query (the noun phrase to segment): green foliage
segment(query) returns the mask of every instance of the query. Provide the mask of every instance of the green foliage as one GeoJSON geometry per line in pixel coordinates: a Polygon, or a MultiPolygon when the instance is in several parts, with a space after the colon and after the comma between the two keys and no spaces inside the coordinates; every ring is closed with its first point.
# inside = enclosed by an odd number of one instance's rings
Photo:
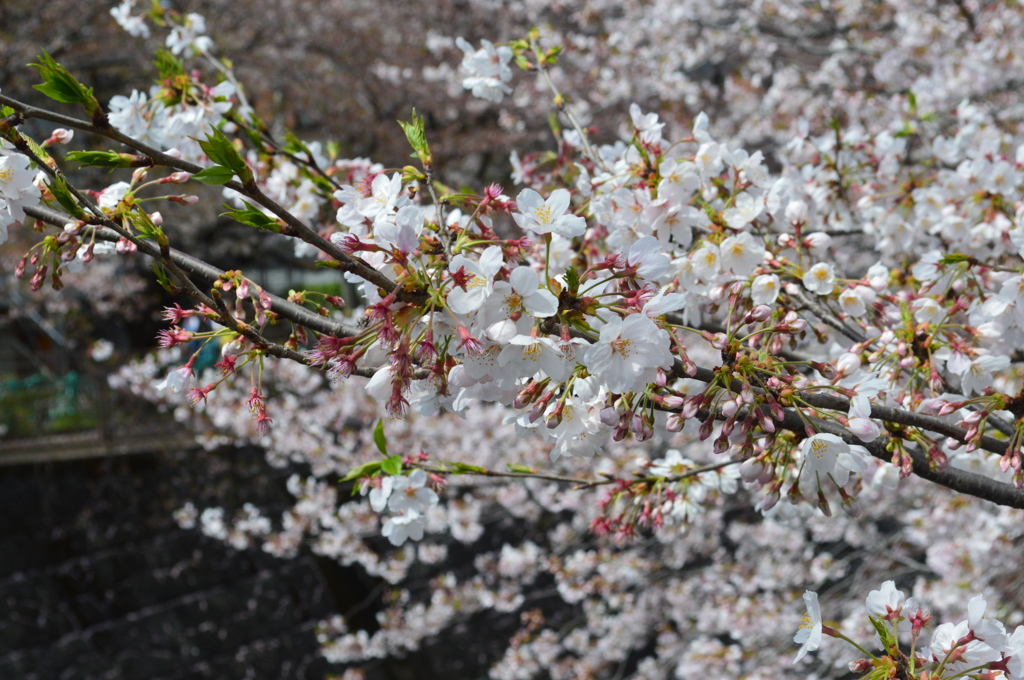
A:
{"type": "Polygon", "coordinates": [[[423,118],[417,115],[415,109],[412,109],[412,122],[398,121],[404,132],[407,139],[423,166],[427,168],[432,166],[432,156],[426,140],[425,131],[425,122],[423,118]]]}
{"type": "Polygon", "coordinates": [[[67,184],[61,175],[57,175],[48,182],[47,186],[58,202],[71,216],[80,219],[85,218],[85,213],[69,190],[67,184]]]}
{"type": "Polygon", "coordinates": [[[38,58],[40,63],[29,64],[38,70],[44,82],[33,87],[48,97],[60,102],[82,104],[88,114],[97,122],[103,115],[102,109],[91,88],[87,88],[83,85],[62,66],[50,57],[47,52],[43,51],[38,58]]]}
{"type": "MultiPolygon", "coordinates": [[[[207,136],[206,140],[197,140],[205,154],[216,164],[225,168],[238,177],[243,184],[251,184],[254,178],[251,171],[245,161],[230,140],[225,137],[223,133],[214,128],[207,136]]],[[[193,176],[200,181],[212,184],[223,184],[230,181],[230,177],[222,181],[218,181],[224,177],[225,171],[213,172],[202,177],[207,170],[214,170],[209,168],[193,176]]]]}
{"type": "Polygon", "coordinates": [[[121,154],[113,152],[91,151],[72,151],[67,154],[66,158],[71,161],[80,163],[87,166],[107,168],[122,168],[135,167],[138,157],[128,154],[121,154]]]}
{"type": "Polygon", "coordinates": [[[246,203],[243,209],[237,210],[233,209],[229,204],[223,204],[229,211],[221,214],[222,217],[229,217],[241,223],[255,228],[260,230],[280,233],[282,228],[280,222],[276,219],[268,216],[251,204],[246,203]]]}
{"type": "Polygon", "coordinates": [[[382,455],[387,456],[387,449],[386,438],[383,426],[383,420],[380,419],[374,429],[373,433],[373,437],[375,444],[382,455]]]}
{"type": "Polygon", "coordinates": [[[157,50],[153,64],[157,68],[160,80],[168,80],[185,74],[184,64],[183,60],[178,59],[168,50],[162,48],[157,50]]]}
{"type": "Polygon", "coordinates": [[[235,177],[235,172],[228,168],[219,165],[215,165],[204,169],[198,173],[192,175],[192,179],[196,180],[209,185],[222,185],[231,181],[235,177]]]}

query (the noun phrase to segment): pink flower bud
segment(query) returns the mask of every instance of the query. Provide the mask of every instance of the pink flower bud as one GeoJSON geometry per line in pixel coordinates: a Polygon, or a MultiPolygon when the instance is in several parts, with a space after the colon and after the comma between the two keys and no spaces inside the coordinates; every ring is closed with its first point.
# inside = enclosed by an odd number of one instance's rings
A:
{"type": "Polygon", "coordinates": [[[759,478],[764,469],[764,465],[760,461],[755,458],[749,458],[739,466],[739,472],[741,479],[746,482],[751,483],[759,478]]]}

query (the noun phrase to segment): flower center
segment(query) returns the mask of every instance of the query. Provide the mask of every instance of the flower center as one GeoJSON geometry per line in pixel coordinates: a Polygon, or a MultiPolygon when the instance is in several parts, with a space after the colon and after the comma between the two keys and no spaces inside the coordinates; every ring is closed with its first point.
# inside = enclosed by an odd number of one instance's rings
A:
{"type": "Polygon", "coordinates": [[[628,357],[634,352],[632,347],[634,343],[631,339],[620,339],[612,342],[611,344],[614,350],[626,359],[628,357]]]}
{"type": "Polygon", "coordinates": [[[14,176],[14,172],[13,168],[5,167],[0,169],[0,181],[7,182],[11,182],[14,176]]]}
{"type": "Polygon", "coordinates": [[[548,225],[551,221],[551,207],[544,205],[534,210],[534,216],[537,222],[542,225],[548,225]]]}

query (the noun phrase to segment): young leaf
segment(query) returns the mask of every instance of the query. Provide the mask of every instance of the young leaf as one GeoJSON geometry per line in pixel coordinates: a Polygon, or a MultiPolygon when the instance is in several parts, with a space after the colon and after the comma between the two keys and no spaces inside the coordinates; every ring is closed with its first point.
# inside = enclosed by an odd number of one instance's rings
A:
{"type": "Polygon", "coordinates": [[[400,455],[394,455],[384,460],[381,464],[381,471],[389,475],[397,475],[401,474],[402,468],[402,460],[400,455]]]}
{"type": "Polygon", "coordinates": [[[93,90],[84,86],[62,66],[50,57],[47,52],[43,51],[38,58],[40,63],[29,64],[38,70],[44,82],[33,87],[52,99],[66,103],[81,103],[94,122],[101,122],[106,125],[106,118],[98,101],[93,94],[93,90]]]}
{"type": "Polygon", "coordinates": [[[428,167],[432,165],[432,156],[427,143],[425,135],[425,122],[423,118],[417,115],[415,109],[412,109],[412,122],[398,121],[404,132],[407,139],[424,167],[428,167]]]}
{"type": "Polygon", "coordinates": [[[153,62],[159,73],[159,80],[168,80],[185,73],[183,61],[177,58],[168,50],[160,48],[156,52],[154,62],[153,62]]]}
{"type": "Polygon", "coordinates": [[[383,426],[383,420],[380,419],[374,429],[373,436],[374,441],[378,449],[382,455],[387,456],[387,448],[386,439],[383,426]]]}
{"type": "Polygon", "coordinates": [[[198,173],[192,175],[192,178],[209,185],[222,185],[232,180],[235,176],[235,172],[228,168],[221,165],[215,165],[204,169],[198,173]]]}
{"type": "Polygon", "coordinates": [[[358,478],[369,477],[374,475],[381,469],[382,463],[381,461],[375,461],[361,465],[349,471],[341,480],[343,482],[358,478]]]}
{"type": "Polygon", "coordinates": [[[79,219],[85,216],[84,212],[77,202],[75,198],[70,192],[62,176],[58,175],[46,184],[53,195],[60,204],[71,216],[79,219]]]}
{"type": "Polygon", "coordinates": [[[281,224],[274,218],[268,216],[250,204],[246,203],[244,209],[236,210],[227,204],[223,206],[229,210],[220,216],[229,217],[243,224],[265,231],[280,233],[281,229],[281,224]]]}
{"type": "Polygon", "coordinates": [[[139,158],[130,154],[120,154],[113,152],[89,151],[70,151],[66,157],[68,160],[80,163],[84,165],[95,167],[116,168],[123,168],[134,167],[133,162],[139,158]]]}

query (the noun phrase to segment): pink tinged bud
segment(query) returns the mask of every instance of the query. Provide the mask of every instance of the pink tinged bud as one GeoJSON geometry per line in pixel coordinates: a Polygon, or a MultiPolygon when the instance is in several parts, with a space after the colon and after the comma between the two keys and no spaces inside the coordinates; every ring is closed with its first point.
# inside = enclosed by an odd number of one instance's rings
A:
{"type": "Polygon", "coordinates": [[[775,476],[775,466],[769,463],[765,465],[763,470],[757,481],[762,484],[767,484],[773,480],[775,476]]]}
{"type": "Polygon", "coordinates": [[[684,372],[690,377],[695,376],[697,372],[697,367],[695,363],[688,358],[684,360],[683,365],[684,372]]]}
{"type": "Polygon", "coordinates": [[[686,420],[693,418],[699,410],[702,399],[701,395],[696,395],[690,398],[686,403],[681,413],[681,417],[686,420]]]}
{"type": "Polygon", "coordinates": [[[730,418],[734,417],[738,409],[736,402],[732,400],[728,400],[721,408],[722,413],[726,418],[730,418]]]}
{"type": "Polygon", "coordinates": [[[682,408],[685,403],[685,398],[681,396],[671,395],[664,399],[663,405],[670,410],[678,410],[682,408]]]}
{"type": "Polygon", "coordinates": [[[91,262],[94,258],[94,244],[90,243],[86,248],[82,255],[82,260],[86,263],[91,262]]]}
{"type": "Polygon", "coordinates": [[[771,308],[767,305],[758,305],[751,310],[747,315],[745,319],[745,323],[758,322],[768,319],[771,315],[771,308]]]}
{"type": "Polygon", "coordinates": [[[182,155],[181,151],[176,148],[172,148],[165,151],[164,153],[169,156],[176,159],[181,159],[182,155]]]}
{"type": "Polygon", "coordinates": [[[136,184],[140,182],[145,178],[148,173],[148,169],[140,167],[134,170],[132,178],[132,185],[136,184]]]}
{"type": "Polygon", "coordinates": [[[609,427],[614,427],[618,424],[620,417],[615,408],[610,406],[608,406],[600,411],[600,419],[603,424],[609,427]]]}
{"type": "Polygon", "coordinates": [[[27,264],[27,258],[23,257],[15,267],[15,277],[19,280],[23,278],[27,264]]]}
{"type": "Polygon", "coordinates": [[[162,226],[164,222],[162,215],[158,210],[149,215],[150,218],[153,223],[158,226],[162,226]]]}
{"type": "Polygon", "coordinates": [[[718,350],[722,350],[726,348],[728,343],[728,337],[723,333],[714,333],[710,339],[710,342],[713,347],[718,350]]]}
{"type": "Polygon", "coordinates": [[[38,291],[41,287],[45,279],[48,268],[46,264],[37,268],[30,280],[30,286],[32,291],[38,291]]]}
{"type": "Polygon", "coordinates": [[[666,425],[666,431],[674,433],[680,432],[683,429],[685,422],[681,416],[677,414],[672,414],[667,418],[666,425]]]}
{"type": "Polygon", "coordinates": [[[61,128],[58,129],[54,130],[50,138],[54,144],[67,144],[73,139],[75,131],[61,128]]]}
{"type": "Polygon", "coordinates": [[[757,413],[757,417],[762,430],[768,433],[774,433],[776,428],[772,419],[759,409],[757,413]]]}
{"type": "Polygon", "coordinates": [[[729,441],[727,436],[720,436],[714,441],[713,446],[713,453],[717,454],[721,454],[728,450],[730,445],[729,441]]]}
{"type": "Polygon", "coordinates": [[[845,377],[850,375],[860,368],[861,364],[861,360],[859,356],[851,352],[846,352],[836,362],[836,371],[839,377],[845,377]]]}
{"type": "Polygon", "coordinates": [[[777,239],[778,245],[784,248],[789,248],[794,247],[796,242],[793,236],[789,234],[780,234],[777,239]]]}
{"type": "Polygon", "coordinates": [[[739,472],[741,479],[745,482],[751,483],[757,480],[761,475],[764,469],[764,465],[760,461],[755,458],[749,458],[739,466],[739,472]]]}
{"type": "Polygon", "coordinates": [[[774,488],[768,492],[762,501],[761,505],[761,509],[764,513],[770,510],[777,504],[781,497],[781,494],[778,488],[774,488]]]}
{"type": "Polygon", "coordinates": [[[698,432],[699,441],[705,441],[710,437],[713,428],[714,418],[710,415],[701,425],[698,432]]]}
{"type": "Polygon", "coordinates": [[[183,171],[178,171],[160,180],[160,183],[165,184],[182,184],[190,180],[191,174],[183,171]]]}
{"type": "Polygon", "coordinates": [[[244,299],[249,297],[250,291],[250,286],[248,280],[242,279],[238,286],[237,292],[237,296],[244,299]]]}
{"type": "Polygon", "coordinates": [[[180,195],[178,196],[168,196],[167,199],[173,202],[185,205],[192,205],[198,202],[199,197],[195,195],[180,195]]]}
{"type": "Polygon", "coordinates": [[[259,303],[261,307],[265,310],[270,310],[272,306],[272,300],[269,294],[262,290],[260,290],[258,295],[259,299],[259,303]]]}

